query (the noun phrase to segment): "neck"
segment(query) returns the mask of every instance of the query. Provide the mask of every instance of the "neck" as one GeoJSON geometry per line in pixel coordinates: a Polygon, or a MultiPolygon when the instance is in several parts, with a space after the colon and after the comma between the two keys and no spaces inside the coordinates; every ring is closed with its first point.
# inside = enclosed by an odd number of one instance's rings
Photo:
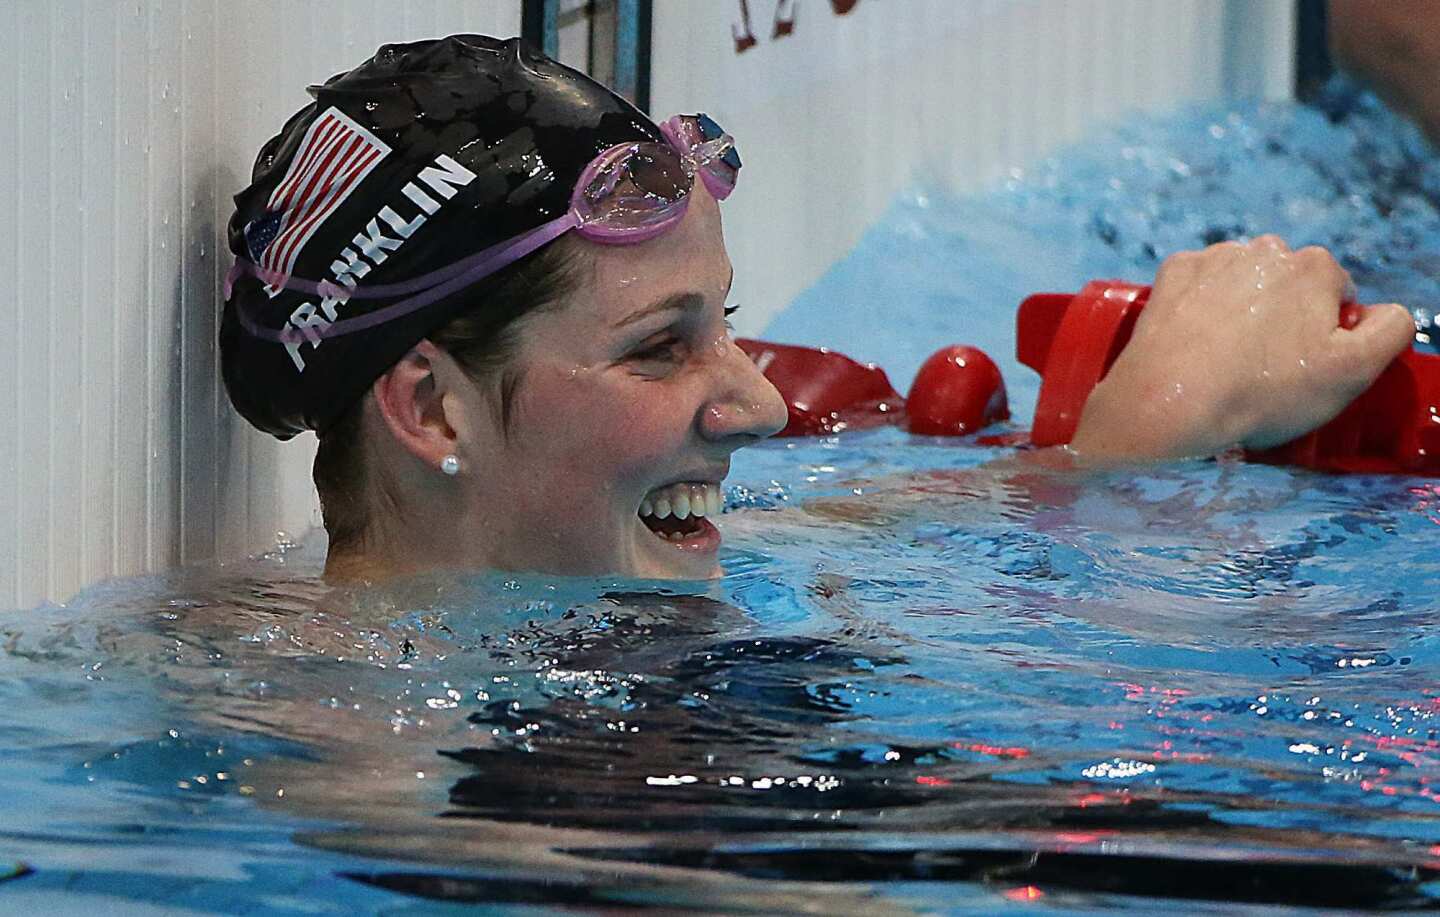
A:
{"type": "Polygon", "coordinates": [[[327,555],[323,578],[334,584],[375,583],[403,576],[439,570],[477,570],[496,566],[485,547],[492,542],[488,533],[476,530],[457,514],[453,495],[444,495],[439,499],[406,500],[403,504],[387,503],[382,511],[376,512],[365,534],[343,545],[332,545],[327,555]]]}
{"type": "Polygon", "coordinates": [[[333,585],[355,585],[379,582],[397,575],[395,571],[386,569],[369,556],[356,551],[343,549],[339,551],[332,550],[327,553],[323,576],[325,581],[333,585]]]}

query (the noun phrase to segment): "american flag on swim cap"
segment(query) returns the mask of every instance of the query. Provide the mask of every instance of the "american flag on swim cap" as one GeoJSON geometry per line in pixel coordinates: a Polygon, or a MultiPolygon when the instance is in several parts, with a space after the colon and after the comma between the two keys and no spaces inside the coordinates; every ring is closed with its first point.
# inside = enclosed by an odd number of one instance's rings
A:
{"type": "MultiPolygon", "coordinates": [[[[310,125],[285,174],[268,199],[265,213],[245,226],[244,235],[252,260],[262,268],[288,279],[301,249],[325,220],[392,149],[333,105],[310,125]]],[[[278,286],[266,286],[272,296],[279,292],[278,286]]]]}

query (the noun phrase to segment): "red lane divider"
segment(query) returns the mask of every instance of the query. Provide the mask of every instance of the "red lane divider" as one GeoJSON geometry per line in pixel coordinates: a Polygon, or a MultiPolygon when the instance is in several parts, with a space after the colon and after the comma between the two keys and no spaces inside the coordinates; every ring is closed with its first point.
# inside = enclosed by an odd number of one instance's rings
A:
{"type": "MultiPolygon", "coordinates": [[[[1150,294],[1150,287],[1125,282],[1100,280],[1089,283],[1077,294],[1037,294],[1022,301],[1017,314],[1017,355],[1020,361],[1041,374],[1042,382],[1031,435],[1034,445],[1049,446],[1070,442],[1086,398],[1124,348],[1150,294]]],[[[1440,473],[1440,357],[1407,350],[1394,360],[1374,384],[1327,424],[1297,439],[1274,448],[1246,452],[1251,460],[1339,472],[1440,473]]],[[[1341,308],[1340,326],[1353,328],[1362,313],[1360,307],[1348,302],[1341,308]]]]}
{"type": "MultiPolygon", "coordinates": [[[[994,362],[977,348],[955,345],[936,352],[922,366],[906,399],[899,395],[882,369],[829,350],[740,338],[737,342],[785,397],[790,418],[781,436],[825,435],[888,424],[903,425],[914,434],[964,436],[1009,417],[1004,381],[994,362]]],[[[1055,446],[1071,441],[1087,398],[1125,347],[1151,292],[1150,286],[1098,279],[1074,294],[1042,293],[1025,298],[1017,312],[1017,357],[1043,377],[1030,436],[1011,433],[980,438],[980,444],[1055,446]]],[[[1440,357],[1407,350],[1387,367],[1373,385],[1323,427],[1282,446],[1246,453],[1252,460],[1340,472],[1440,473],[1440,357]]],[[[1353,327],[1361,315],[1361,307],[1348,303],[1341,308],[1340,326],[1353,327]]]]}

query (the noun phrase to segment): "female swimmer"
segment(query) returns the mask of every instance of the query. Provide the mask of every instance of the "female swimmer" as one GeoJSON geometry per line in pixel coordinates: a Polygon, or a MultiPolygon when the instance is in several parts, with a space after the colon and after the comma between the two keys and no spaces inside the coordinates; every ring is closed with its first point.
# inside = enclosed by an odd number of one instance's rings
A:
{"type": "MultiPolygon", "coordinates": [[[[330,540],[326,574],[336,580],[371,580],[436,569],[497,569],[665,578],[717,576],[719,488],[734,450],[781,429],[787,413],[777,393],[728,337],[725,314],[731,271],[722,236],[720,203],[736,184],[741,164],[732,139],[703,114],[655,123],[604,87],[512,41],[454,36],[382,48],[370,61],[327,82],[262,150],[228,228],[234,255],[221,333],[223,372],[232,402],[252,424],[283,439],[313,429],[321,439],[313,471],[330,540]]],[[[1137,459],[1212,453],[1236,444],[1259,447],[1285,441],[1325,421],[1362,390],[1412,338],[1410,314],[1398,306],[1373,307],[1353,331],[1336,330],[1336,316],[1348,279],[1328,254],[1267,238],[1177,256],[1166,262],[1130,345],[1088,401],[1072,448],[1082,456],[1137,459]]]]}

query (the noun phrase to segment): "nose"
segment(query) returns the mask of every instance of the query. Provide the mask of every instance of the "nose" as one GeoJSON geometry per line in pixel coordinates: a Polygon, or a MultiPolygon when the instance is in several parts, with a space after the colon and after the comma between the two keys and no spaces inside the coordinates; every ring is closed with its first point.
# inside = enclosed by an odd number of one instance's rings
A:
{"type": "Polygon", "coordinates": [[[771,436],[785,427],[788,417],[787,408],[781,394],[743,351],[728,336],[715,343],[716,357],[712,365],[716,375],[714,395],[704,404],[699,420],[700,433],[708,441],[732,444],[732,448],[739,448],[749,442],[771,436]]]}

